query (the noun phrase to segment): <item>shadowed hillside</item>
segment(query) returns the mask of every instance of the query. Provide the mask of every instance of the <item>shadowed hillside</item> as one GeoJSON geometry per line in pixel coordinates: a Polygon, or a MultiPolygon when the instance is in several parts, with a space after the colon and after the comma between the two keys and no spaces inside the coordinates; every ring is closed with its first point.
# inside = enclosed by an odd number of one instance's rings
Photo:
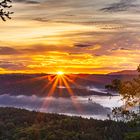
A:
{"type": "MultiPolygon", "coordinates": [[[[47,96],[52,87],[55,82],[56,81],[51,81],[54,77],[54,75],[50,76],[51,75],[41,74],[9,74],[7,75],[0,75],[0,94],[21,95],[34,95],[32,94],[39,96],[47,96]]],[[[74,95],[80,96],[95,95],[108,95],[96,90],[88,90],[93,87],[100,88],[105,88],[103,87],[107,84],[105,83],[112,83],[110,82],[114,79],[128,80],[134,78],[134,75],[95,75],[83,74],[80,74],[76,75],[67,75],[67,76],[69,79],[67,82],[69,86],[72,90],[74,95]]],[[[69,97],[68,90],[64,84],[63,82],[63,84],[60,88],[59,84],[57,84],[55,90],[53,94],[53,96],[58,97],[69,97]]]]}
{"type": "MultiPolygon", "coordinates": [[[[39,113],[34,111],[31,112],[23,109],[7,108],[0,108],[0,139],[3,140],[110,140],[108,139],[115,140],[124,140],[124,137],[126,137],[125,133],[129,132],[130,131],[135,131],[137,130],[137,126],[132,123],[124,124],[126,123],[120,122],[115,122],[107,120],[105,121],[90,119],[84,119],[80,117],[70,117],[62,115],[52,114],[39,113]]],[[[130,139],[125,139],[128,140],[130,139]]],[[[137,140],[139,139],[134,139],[137,140]]]]}

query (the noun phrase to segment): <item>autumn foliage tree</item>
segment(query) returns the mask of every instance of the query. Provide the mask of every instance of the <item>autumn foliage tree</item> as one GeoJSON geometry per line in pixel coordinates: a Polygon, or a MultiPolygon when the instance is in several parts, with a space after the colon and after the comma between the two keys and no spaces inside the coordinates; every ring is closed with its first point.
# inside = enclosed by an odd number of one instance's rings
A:
{"type": "Polygon", "coordinates": [[[139,119],[140,115],[140,64],[137,69],[137,70],[139,73],[139,75],[137,77],[130,81],[122,81],[117,79],[113,80],[111,84],[106,85],[105,88],[109,91],[113,91],[118,92],[121,96],[122,94],[122,100],[124,101],[124,105],[121,107],[117,107],[113,108],[112,112],[113,118],[113,119],[118,120],[122,120],[126,121],[131,120],[135,120],[139,119]],[[138,108],[136,113],[134,110],[132,110],[130,109],[137,106],[138,108]]]}
{"type": "Polygon", "coordinates": [[[140,65],[139,65],[137,70],[139,73],[138,77],[133,79],[132,81],[128,81],[122,82],[121,87],[119,91],[121,95],[122,95],[124,100],[125,100],[126,108],[128,107],[135,106],[139,106],[140,104],[140,65]]]}
{"type": "Polygon", "coordinates": [[[14,13],[12,11],[11,13],[8,9],[12,7],[11,2],[12,4],[12,0],[1,0],[3,1],[0,0],[0,16],[3,21],[6,21],[6,18],[11,19],[10,15],[14,13]]]}

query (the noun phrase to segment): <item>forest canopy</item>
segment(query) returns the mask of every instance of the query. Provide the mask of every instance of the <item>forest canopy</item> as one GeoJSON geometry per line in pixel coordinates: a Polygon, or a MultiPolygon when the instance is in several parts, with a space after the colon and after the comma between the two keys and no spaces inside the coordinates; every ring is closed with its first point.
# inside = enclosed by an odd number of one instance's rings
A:
{"type": "Polygon", "coordinates": [[[41,113],[33,111],[28,111],[23,109],[7,108],[0,108],[0,139],[5,140],[139,140],[140,136],[139,129],[140,131],[139,125],[132,121],[132,122],[127,123],[121,122],[117,122],[109,120],[104,121],[100,120],[89,119],[85,119],[81,117],[73,117],[55,114],[49,114],[41,113]]]}

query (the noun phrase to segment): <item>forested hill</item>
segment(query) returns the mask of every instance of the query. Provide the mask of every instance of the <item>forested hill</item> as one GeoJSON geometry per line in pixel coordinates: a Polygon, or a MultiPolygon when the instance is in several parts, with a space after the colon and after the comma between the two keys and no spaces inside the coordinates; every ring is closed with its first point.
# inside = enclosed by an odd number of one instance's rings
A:
{"type": "Polygon", "coordinates": [[[127,124],[120,122],[115,122],[107,120],[105,121],[90,119],[84,119],[80,117],[70,117],[62,115],[52,114],[39,113],[34,111],[28,111],[23,109],[7,108],[0,108],[0,140],[124,140],[137,140],[140,138],[139,136],[139,132],[134,132],[129,134],[125,134],[129,131],[136,131],[137,126],[133,125],[133,127],[130,127],[133,123],[134,122],[127,124]],[[136,137],[133,139],[133,135],[136,137]]]}

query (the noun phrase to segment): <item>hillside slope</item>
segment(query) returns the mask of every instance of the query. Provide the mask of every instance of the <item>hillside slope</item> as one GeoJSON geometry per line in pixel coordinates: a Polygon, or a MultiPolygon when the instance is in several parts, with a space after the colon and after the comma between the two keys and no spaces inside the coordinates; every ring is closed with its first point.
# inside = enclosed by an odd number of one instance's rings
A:
{"type": "MultiPolygon", "coordinates": [[[[103,121],[91,119],[84,119],[80,117],[70,117],[62,115],[52,114],[39,113],[34,111],[31,112],[26,110],[21,109],[9,108],[0,108],[0,140],[110,140],[108,139],[115,140],[124,140],[125,133],[129,131],[130,128],[129,125],[121,122],[115,122],[107,120],[108,121],[103,121]]],[[[133,130],[132,127],[131,130],[133,130]]]]}

